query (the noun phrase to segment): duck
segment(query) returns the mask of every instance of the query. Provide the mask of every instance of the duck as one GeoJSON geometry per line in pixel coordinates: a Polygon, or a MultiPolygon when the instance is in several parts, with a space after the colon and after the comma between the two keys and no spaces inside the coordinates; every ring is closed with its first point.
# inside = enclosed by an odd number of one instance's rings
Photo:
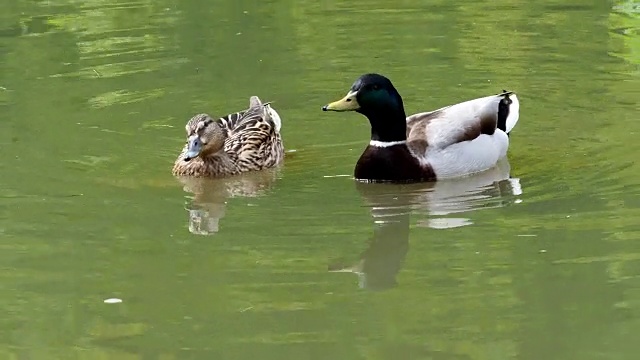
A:
{"type": "Polygon", "coordinates": [[[185,125],[187,140],[185,145],[174,163],[172,174],[178,176],[220,178],[237,175],[247,172],[277,167],[284,161],[284,149],[281,133],[282,122],[280,116],[270,103],[264,103],[256,96],[251,96],[249,100],[249,108],[243,111],[232,113],[215,120],[209,115],[205,113],[195,115],[185,125]]]}
{"type": "Polygon", "coordinates": [[[428,182],[469,176],[490,169],[506,156],[509,144],[509,134],[519,120],[519,102],[515,92],[502,90],[499,94],[473,99],[438,109],[406,116],[401,96],[388,77],[375,73],[360,75],[343,98],[322,107],[322,111],[354,111],[363,115],[369,120],[371,131],[370,141],[355,165],[354,179],[366,182],[428,182]]]}

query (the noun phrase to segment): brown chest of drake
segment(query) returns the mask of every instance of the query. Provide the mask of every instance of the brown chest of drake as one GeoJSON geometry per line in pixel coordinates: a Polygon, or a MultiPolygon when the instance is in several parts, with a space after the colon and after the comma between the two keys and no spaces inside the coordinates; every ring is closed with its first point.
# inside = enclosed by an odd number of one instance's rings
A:
{"type": "Polygon", "coordinates": [[[405,144],[400,144],[392,146],[386,147],[381,147],[369,145],[362,154],[357,163],[354,172],[354,177],[359,180],[364,180],[374,182],[410,182],[431,181],[436,180],[436,176],[433,170],[428,165],[424,166],[415,158],[405,144]]]}

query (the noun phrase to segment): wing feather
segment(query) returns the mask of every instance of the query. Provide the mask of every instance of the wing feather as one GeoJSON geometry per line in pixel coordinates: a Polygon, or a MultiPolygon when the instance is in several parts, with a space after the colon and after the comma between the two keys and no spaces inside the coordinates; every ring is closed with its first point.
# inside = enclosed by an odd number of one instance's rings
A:
{"type": "Polygon", "coordinates": [[[433,111],[418,113],[407,117],[407,137],[409,147],[417,154],[424,154],[427,147],[442,148],[461,142],[474,140],[482,134],[492,135],[498,127],[499,107],[501,100],[511,92],[503,92],[503,93],[471,100],[445,107],[433,111]]]}

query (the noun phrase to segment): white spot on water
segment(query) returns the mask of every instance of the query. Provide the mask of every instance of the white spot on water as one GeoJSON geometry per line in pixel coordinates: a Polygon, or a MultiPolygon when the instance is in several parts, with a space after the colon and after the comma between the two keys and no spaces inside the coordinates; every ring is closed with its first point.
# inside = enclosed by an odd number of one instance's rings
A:
{"type": "Polygon", "coordinates": [[[332,178],[345,177],[349,177],[352,175],[344,174],[339,174],[337,175],[326,175],[322,177],[327,178],[332,178]]]}

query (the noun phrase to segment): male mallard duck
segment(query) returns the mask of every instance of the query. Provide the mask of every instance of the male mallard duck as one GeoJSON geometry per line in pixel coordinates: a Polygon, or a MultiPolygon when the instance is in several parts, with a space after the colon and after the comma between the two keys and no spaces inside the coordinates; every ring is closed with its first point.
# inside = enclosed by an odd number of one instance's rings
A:
{"type": "Polygon", "coordinates": [[[285,156],[280,133],[281,125],[281,120],[277,112],[267,103],[262,103],[257,96],[251,96],[248,110],[227,115],[215,121],[208,114],[199,114],[190,119],[186,124],[187,142],[174,164],[172,173],[177,176],[222,177],[274,167],[280,164],[285,156]]]}
{"type": "Polygon", "coordinates": [[[517,123],[519,116],[519,103],[515,94],[509,91],[452,105],[434,111],[419,113],[406,117],[401,97],[388,78],[378,74],[365,74],[356,80],[345,97],[323,107],[323,111],[355,111],[366,116],[371,124],[371,141],[356,164],[354,175],[358,180],[400,182],[431,181],[468,175],[490,169],[502,158],[506,156],[509,140],[508,134],[517,123]]]}

